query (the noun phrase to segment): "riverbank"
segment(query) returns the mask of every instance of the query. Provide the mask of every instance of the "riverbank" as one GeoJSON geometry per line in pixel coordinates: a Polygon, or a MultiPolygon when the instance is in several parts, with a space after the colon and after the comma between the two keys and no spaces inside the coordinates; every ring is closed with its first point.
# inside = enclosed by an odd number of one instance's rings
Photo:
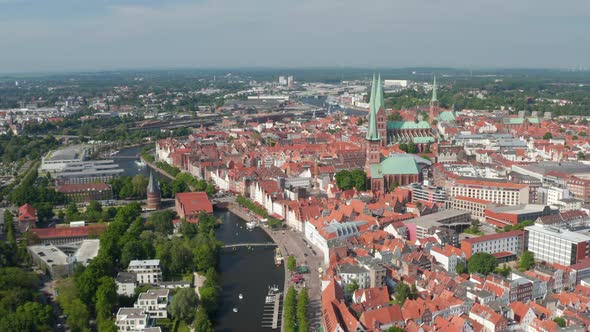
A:
{"type": "MultiPolygon", "coordinates": [[[[268,227],[261,226],[260,228],[278,245],[285,259],[283,266],[285,277],[283,288],[285,294],[290,286],[301,287],[291,282],[291,274],[288,270],[286,260],[289,255],[293,255],[299,265],[304,265],[309,266],[310,273],[305,276],[305,285],[308,289],[310,303],[309,314],[310,327],[316,327],[320,322],[321,284],[320,275],[323,264],[323,256],[318,248],[312,249],[311,247],[303,237],[303,235],[290,229],[274,230],[268,227]]],[[[236,204],[230,204],[228,210],[247,222],[255,221],[259,221],[260,218],[250,213],[245,209],[236,204]]],[[[281,323],[281,331],[284,331],[284,324],[281,323]]],[[[285,320],[281,318],[281,322],[285,320]]]]}
{"type": "Polygon", "coordinates": [[[155,170],[162,175],[172,180],[176,179],[175,178],[175,176],[173,176],[167,172],[155,165],[155,163],[152,163],[144,158],[144,157],[140,155],[139,157],[142,162],[143,162],[152,169],[155,170]]]}

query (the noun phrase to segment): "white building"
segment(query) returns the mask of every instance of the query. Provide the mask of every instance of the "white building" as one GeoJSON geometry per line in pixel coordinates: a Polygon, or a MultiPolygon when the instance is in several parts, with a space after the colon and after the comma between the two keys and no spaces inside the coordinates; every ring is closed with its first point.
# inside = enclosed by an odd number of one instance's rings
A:
{"type": "Polygon", "coordinates": [[[337,269],[337,273],[341,278],[341,286],[344,288],[352,283],[356,281],[360,289],[370,288],[370,271],[366,268],[362,266],[358,265],[354,265],[347,263],[338,265],[337,269]]]}
{"type": "Polygon", "coordinates": [[[590,236],[576,232],[549,226],[533,225],[525,228],[527,235],[527,250],[533,252],[536,260],[540,261],[544,261],[548,263],[555,263],[567,266],[575,264],[580,260],[589,256],[590,240],[590,236]]]}
{"type": "Polygon", "coordinates": [[[162,281],[162,275],[161,268],[159,260],[132,260],[129,264],[127,271],[135,273],[137,277],[137,282],[140,284],[157,284],[162,281]]]}
{"type": "Polygon", "coordinates": [[[127,308],[123,307],[118,310],[116,317],[116,322],[117,330],[123,332],[143,332],[147,328],[151,327],[151,322],[149,317],[145,310],[141,308],[127,308]]]}
{"type": "Polygon", "coordinates": [[[491,234],[472,238],[465,239],[461,241],[461,249],[466,255],[468,259],[473,255],[477,253],[483,252],[491,254],[503,252],[510,252],[520,256],[524,249],[524,232],[522,231],[516,230],[507,232],[491,234]]]}
{"type": "Polygon", "coordinates": [[[140,293],[139,296],[134,305],[135,308],[141,308],[148,314],[150,318],[154,319],[158,319],[167,318],[167,307],[170,302],[170,293],[169,289],[151,289],[144,293],[140,293]]]}
{"type": "Polygon", "coordinates": [[[131,297],[135,295],[135,290],[137,283],[137,277],[135,273],[127,272],[119,272],[115,280],[117,288],[117,294],[125,296],[131,297]]]}
{"type": "Polygon", "coordinates": [[[436,246],[432,247],[430,253],[441,266],[448,272],[455,273],[457,264],[460,263],[466,263],[466,258],[464,253],[459,249],[449,245],[448,245],[443,248],[436,246]]]}
{"type": "Polygon", "coordinates": [[[325,264],[329,264],[329,249],[331,244],[351,237],[357,236],[360,232],[359,228],[362,226],[368,224],[364,221],[348,222],[341,222],[334,221],[320,225],[318,229],[314,223],[307,221],[305,223],[304,230],[306,239],[321,250],[323,255],[325,264]]]}

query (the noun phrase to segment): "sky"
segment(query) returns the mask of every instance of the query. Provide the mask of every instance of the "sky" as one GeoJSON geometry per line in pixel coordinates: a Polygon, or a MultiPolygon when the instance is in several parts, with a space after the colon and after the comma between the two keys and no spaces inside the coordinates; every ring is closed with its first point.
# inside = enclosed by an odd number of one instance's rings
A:
{"type": "Polygon", "coordinates": [[[69,71],[178,68],[295,67],[352,67],[375,68],[421,67],[488,68],[590,68],[590,0],[272,0],[0,0],[0,73],[48,71],[69,71]]]}

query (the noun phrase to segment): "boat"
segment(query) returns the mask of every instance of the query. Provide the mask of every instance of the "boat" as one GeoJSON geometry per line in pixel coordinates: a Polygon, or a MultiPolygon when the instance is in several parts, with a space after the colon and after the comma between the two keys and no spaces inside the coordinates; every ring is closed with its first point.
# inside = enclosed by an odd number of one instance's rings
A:
{"type": "Polygon", "coordinates": [[[238,309],[237,308],[233,308],[233,312],[236,313],[238,312],[238,309]]]}
{"type": "Polygon", "coordinates": [[[146,165],[146,163],[142,160],[137,160],[136,159],[135,164],[140,167],[145,167],[146,165]]]}
{"type": "Polygon", "coordinates": [[[113,156],[119,153],[121,151],[118,150],[116,150],[112,152],[111,151],[110,156],[113,156]]]}
{"type": "Polygon", "coordinates": [[[281,253],[280,248],[277,247],[275,250],[275,256],[274,258],[275,264],[277,267],[281,265],[283,261],[283,257],[281,253]]]}
{"type": "Polygon", "coordinates": [[[243,295],[240,293],[238,296],[238,297],[241,301],[243,299],[243,295]]]}
{"type": "Polygon", "coordinates": [[[258,226],[257,222],[255,221],[250,221],[252,222],[248,222],[246,225],[247,228],[251,230],[252,229],[253,229],[258,226]]]}

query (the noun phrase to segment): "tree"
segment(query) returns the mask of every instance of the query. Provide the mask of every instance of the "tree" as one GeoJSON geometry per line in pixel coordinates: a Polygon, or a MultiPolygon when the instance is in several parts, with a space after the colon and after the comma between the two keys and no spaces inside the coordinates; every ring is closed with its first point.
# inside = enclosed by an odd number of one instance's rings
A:
{"type": "Polygon", "coordinates": [[[219,303],[218,304],[219,288],[217,287],[205,286],[200,289],[200,296],[201,302],[204,307],[209,315],[215,313],[218,307],[219,303]]]}
{"type": "Polygon", "coordinates": [[[133,177],[131,181],[134,196],[137,197],[146,197],[147,193],[147,191],[148,179],[142,174],[138,174],[133,177]]]}
{"type": "Polygon", "coordinates": [[[466,264],[462,262],[459,262],[456,264],[455,271],[458,275],[459,274],[467,273],[467,266],[466,264]]]}
{"type": "Polygon", "coordinates": [[[359,117],[357,120],[357,126],[361,126],[362,125],[364,121],[363,122],[363,117],[359,117]]]}
{"type": "Polygon", "coordinates": [[[386,331],[385,329],[384,332],[405,332],[405,330],[401,328],[396,326],[391,326],[393,327],[389,327],[386,331]]]}
{"type": "Polygon", "coordinates": [[[353,294],[357,289],[358,291],[359,287],[358,283],[356,279],[353,279],[346,287],[346,293],[349,294],[353,294]]]}
{"type": "Polygon", "coordinates": [[[353,186],[352,177],[350,172],[346,170],[342,170],[338,172],[337,172],[335,176],[336,183],[339,188],[343,190],[347,190],[352,188],[353,186]]]}
{"type": "Polygon", "coordinates": [[[405,282],[400,281],[395,287],[395,294],[394,301],[395,303],[400,305],[401,306],[404,304],[407,299],[412,299],[412,300],[417,298],[417,291],[414,284],[412,287],[411,287],[404,283],[405,282]]]}
{"type": "Polygon", "coordinates": [[[414,154],[418,152],[418,149],[415,143],[411,140],[410,141],[407,146],[407,153],[414,154]]]}
{"type": "Polygon", "coordinates": [[[177,292],[172,299],[170,304],[168,307],[168,312],[175,318],[187,322],[191,322],[195,315],[195,308],[198,302],[198,299],[193,288],[180,288],[177,292]]]}
{"type": "Polygon", "coordinates": [[[97,213],[101,213],[102,211],[102,206],[98,201],[94,200],[90,202],[86,209],[86,212],[89,213],[95,212],[97,213]]]}
{"type": "Polygon", "coordinates": [[[546,132],[543,137],[543,139],[548,140],[553,138],[552,133],[550,132],[546,132]]]}
{"type": "Polygon", "coordinates": [[[394,112],[387,116],[387,121],[403,121],[403,117],[401,116],[399,112],[394,112]]]}
{"type": "Polygon", "coordinates": [[[72,331],[86,331],[88,326],[90,315],[86,305],[80,300],[80,299],[76,298],[67,306],[67,310],[64,309],[64,312],[67,316],[67,323],[72,331]]]}
{"type": "Polygon", "coordinates": [[[480,252],[473,255],[468,263],[469,271],[472,273],[480,273],[486,275],[494,271],[498,264],[496,258],[492,255],[484,252],[480,252]]]}
{"type": "Polygon", "coordinates": [[[519,259],[518,264],[519,270],[524,271],[528,270],[535,266],[535,264],[534,253],[529,251],[524,251],[524,252],[519,259]]]}
{"type": "Polygon", "coordinates": [[[292,272],[296,270],[297,266],[296,260],[294,256],[293,255],[289,255],[287,260],[287,264],[288,270],[292,272]]]}
{"type": "Polygon", "coordinates": [[[203,306],[199,306],[196,311],[196,316],[195,318],[193,327],[195,332],[214,332],[213,326],[207,314],[207,312],[203,306]]]}
{"type": "Polygon", "coordinates": [[[356,169],[350,173],[351,175],[353,185],[357,191],[362,191],[366,190],[366,186],[367,176],[364,170],[356,169]]]}
{"type": "Polygon", "coordinates": [[[154,230],[154,231],[159,232],[165,234],[172,234],[174,227],[172,222],[175,216],[174,212],[170,210],[164,210],[166,211],[155,212],[151,214],[148,218],[147,223],[147,227],[154,230]]]}
{"type": "Polygon", "coordinates": [[[297,292],[292,285],[288,290],[283,304],[284,316],[284,330],[287,332],[296,332],[295,322],[296,324],[296,312],[297,292]]]}
{"type": "Polygon", "coordinates": [[[65,217],[66,215],[66,220],[71,221],[75,221],[79,219],[79,212],[76,203],[73,202],[69,204],[66,210],[65,217]]]}
{"type": "Polygon", "coordinates": [[[566,326],[566,322],[564,318],[560,317],[556,317],[552,320],[561,328],[567,327],[566,326]]]}
{"type": "Polygon", "coordinates": [[[309,297],[307,288],[304,288],[300,291],[297,303],[297,318],[298,332],[309,332],[308,309],[309,301],[309,297]]]}
{"type": "Polygon", "coordinates": [[[117,287],[113,278],[104,275],[99,281],[100,285],[98,287],[96,294],[96,315],[99,320],[106,320],[110,319],[113,309],[117,301],[117,293],[116,291],[117,287]]]}
{"type": "Polygon", "coordinates": [[[587,135],[588,134],[584,131],[581,131],[577,134],[582,137],[586,137],[587,135]]]}
{"type": "Polygon", "coordinates": [[[504,277],[508,277],[512,271],[512,268],[509,266],[505,264],[501,267],[497,267],[494,272],[503,276],[504,277]]]}

